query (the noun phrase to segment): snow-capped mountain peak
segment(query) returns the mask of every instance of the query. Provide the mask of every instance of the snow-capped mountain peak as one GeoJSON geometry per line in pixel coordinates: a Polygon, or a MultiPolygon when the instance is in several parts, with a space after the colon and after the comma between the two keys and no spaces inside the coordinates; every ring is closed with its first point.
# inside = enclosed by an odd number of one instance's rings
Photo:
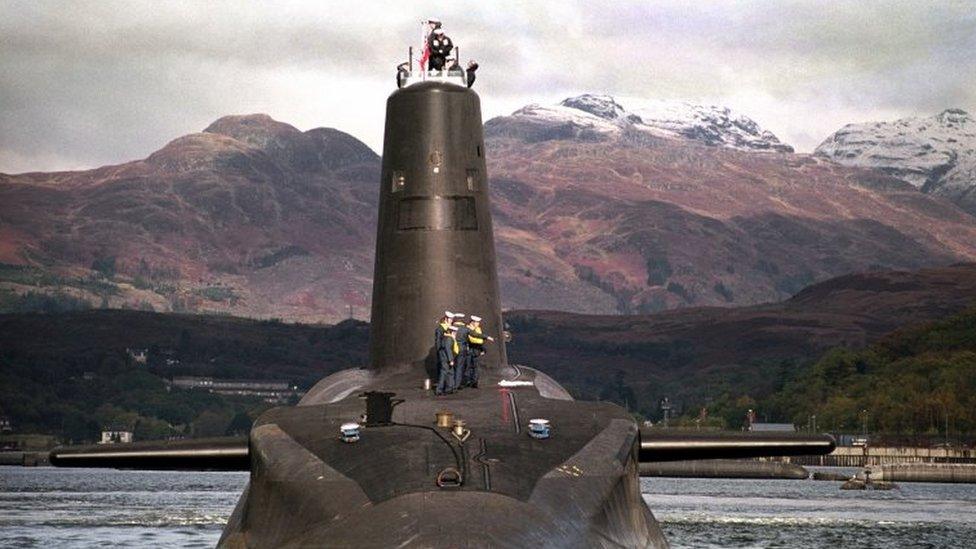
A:
{"type": "Polygon", "coordinates": [[[606,95],[583,94],[579,96],[568,98],[559,103],[560,106],[566,107],[589,113],[595,116],[608,120],[618,120],[627,118],[627,112],[612,96],[606,95]]]}
{"type": "Polygon", "coordinates": [[[946,196],[971,213],[976,214],[976,121],[963,109],[951,108],[929,117],[910,117],[888,122],[874,122],[846,125],[828,138],[817,147],[814,154],[825,157],[844,165],[874,168],[904,180],[925,192],[946,196]]]}
{"type": "Polygon", "coordinates": [[[945,110],[937,115],[937,118],[944,126],[951,127],[957,124],[963,125],[966,124],[971,124],[973,121],[972,117],[964,110],[956,108],[951,108],[945,110]]]}
{"type": "Polygon", "coordinates": [[[487,135],[510,135],[533,141],[560,139],[598,140],[645,135],[694,141],[707,145],[748,150],[792,152],[793,148],[780,142],[774,134],[761,128],[755,121],[726,107],[703,105],[680,101],[636,100],[632,109],[626,108],[610,95],[583,94],[565,99],[557,104],[545,106],[534,104],[519,109],[510,116],[495,118],[486,124],[487,135]]]}
{"type": "Polygon", "coordinates": [[[658,129],[674,136],[702,142],[709,145],[720,146],[749,150],[771,150],[781,152],[793,152],[793,148],[783,143],[771,132],[762,128],[752,119],[727,107],[699,104],[683,101],[646,100],[642,102],[633,109],[633,113],[641,118],[644,124],[658,129]]]}

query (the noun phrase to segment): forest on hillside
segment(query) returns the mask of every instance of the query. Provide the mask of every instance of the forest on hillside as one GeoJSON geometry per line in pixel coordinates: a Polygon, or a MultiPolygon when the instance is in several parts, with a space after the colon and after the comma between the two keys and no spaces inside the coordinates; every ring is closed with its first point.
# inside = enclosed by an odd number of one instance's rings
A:
{"type": "Polygon", "coordinates": [[[677,420],[680,425],[691,426],[705,416],[709,425],[730,428],[742,428],[749,410],[754,410],[760,420],[794,423],[799,429],[835,432],[939,437],[957,437],[976,433],[976,308],[943,320],[896,330],[866,348],[856,349],[841,347],[831,349],[818,359],[804,363],[783,375],[777,390],[764,394],[740,385],[739,390],[725,393],[695,414],[690,412],[677,420]]]}
{"type": "Polygon", "coordinates": [[[873,432],[916,434],[937,434],[947,427],[950,433],[976,433],[976,308],[942,321],[896,331],[868,348],[857,350],[838,348],[829,352],[781,390],[763,401],[770,410],[802,426],[815,414],[818,426],[833,431],[856,432],[863,429],[873,432]]]}
{"type": "Polygon", "coordinates": [[[16,432],[54,434],[71,441],[94,441],[104,425],[120,425],[134,430],[137,439],[147,440],[172,436],[217,436],[248,429],[251,421],[270,406],[257,397],[222,396],[201,390],[168,390],[165,380],[178,376],[207,376],[231,379],[256,379],[284,381],[305,389],[335,370],[359,366],[366,355],[368,324],[351,320],[332,326],[297,325],[220,316],[167,314],[121,310],[84,310],[45,314],[40,313],[0,315],[0,414],[11,418],[16,432]],[[135,359],[134,354],[146,356],[145,363],[135,359]]]}
{"type": "MultiPolygon", "coordinates": [[[[138,440],[176,435],[212,436],[241,431],[270,405],[253,398],[220,396],[202,391],[168,391],[164,380],[179,374],[283,380],[305,389],[333,371],[364,365],[367,356],[368,324],[350,320],[334,326],[308,326],[216,316],[173,315],[134,311],[97,310],[51,314],[0,315],[0,414],[10,417],[19,433],[50,433],[74,441],[94,440],[102,425],[122,423],[135,429],[138,440]],[[134,348],[147,351],[146,363],[135,362],[128,350],[134,348]]],[[[976,308],[943,320],[898,330],[863,348],[836,347],[821,355],[802,359],[744,363],[708,374],[707,381],[718,395],[682,403],[682,415],[671,424],[740,430],[748,409],[756,410],[762,420],[792,422],[802,429],[816,426],[819,431],[933,435],[948,430],[955,435],[976,433],[976,308]]],[[[660,416],[634,410],[639,388],[611,366],[622,359],[619,348],[605,355],[606,371],[588,376],[584,384],[566,384],[576,397],[614,401],[632,410],[640,418],[659,420],[660,416]]],[[[559,360],[537,365],[558,380],[566,376],[568,365],[559,360]]],[[[510,347],[511,360],[519,360],[519,346],[510,347]]],[[[533,339],[532,344],[545,345],[543,340],[533,339]]]]}

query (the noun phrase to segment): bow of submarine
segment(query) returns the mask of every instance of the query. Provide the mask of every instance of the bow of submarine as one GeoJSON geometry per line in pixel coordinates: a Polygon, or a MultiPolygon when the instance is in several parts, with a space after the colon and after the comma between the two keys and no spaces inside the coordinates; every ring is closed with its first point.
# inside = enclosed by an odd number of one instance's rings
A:
{"type": "Polygon", "coordinates": [[[506,367],[489,373],[483,381],[495,388],[463,391],[448,399],[436,400],[416,384],[418,371],[376,375],[350,370],[325,378],[298,407],[274,409],[261,418],[251,432],[250,453],[252,462],[250,482],[226,528],[220,547],[321,546],[434,546],[653,547],[666,546],[657,523],[641,497],[638,480],[639,434],[634,420],[622,408],[606,403],[572,401],[556,384],[547,385],[545,375],[530,369],[506,367]],[[336,436],[340,425],[363,411],[360,390],[377,388],[394,392],[404,401],[395,407],[391,425],[363,427],[358,443],[344,443],[336,436]],[[448,409],[464,420],[471,436],[461,442],[447,430],[431,431],[435,412],[448,409]],[[550,440],[537,440],[527,435],[525,425],[532,417],[546,417],[555,428],[550,440]],[[438,487],[436,478],[445,468],[460,468],[462,485],[438,487]],[[505,388],[495,386],[501,378],[533,382],[532,386],[505,388]]]}

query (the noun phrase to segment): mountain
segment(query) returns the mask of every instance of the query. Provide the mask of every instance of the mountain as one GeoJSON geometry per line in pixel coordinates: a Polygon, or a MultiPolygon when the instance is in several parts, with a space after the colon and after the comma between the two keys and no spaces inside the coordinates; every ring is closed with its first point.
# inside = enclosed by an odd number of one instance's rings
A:
{"type": "Polygon", "coordinates": [[[311,322],[344,318],[352,305],[362,317],[369,300],[379,159],[367,146],[342,131],[320,128],[302,132],[263,114],[220,118],[202,132],[180,137],[143,160],[81,172],[0,176],[0,278],[8,292],[21,295],[33,289],[64,294],[106,306],[170,311],[233,312],[238,315],[268,318],[278,317],[311,322]]]}
{"type": "Polygon", "coordinates": [[[782,300],[814,282],[849,273],[890,268],[911,269],[975,259],[976,219],[942,198],[924,194],[898,179],[872,170],[845,167],[810,155],[781,153],[741,149],[664,133],[647,125],[638,108],[631,112],[610,98],[583,95],[546,108],[532,105],[486,122],[486,145],[504,295],[508,306],[596,313],[641,313],[699,305],[751,304],[782,300]]]}
{"type": "Polygon", "coordinates": [[[780,142],[774,134],[761,128],[755,121],[726,107],[702,105],[687,102],[643,100],[632,110],[626,110],[612,96],[586,94],[565,99],[557,105],[543,106],[532,104],[518,110],[510,116],[493,119],[486,124],[486,134],[497,137],[508,136],[531,142],[571,138],[590,141],[617,140],[640,143],[645,137],[670,137],[711,145],[745,150],[793,152],[793,148],[780,142]]]}
{"type": "MultiPolygon", "coordinates": [[[[640,313],[704,305],[747,305],[784,299],[812,283],[848,273],[881,269],[913,269],[976,260],[976,220],[943,198],[922,193],[895,177],[806,155],[779,152],[784,146],[749,120],[722,109],[676,106],[678,114],[650,116],[652,101],[627,111],[610,97],[579,96],[547,108],[528,107],[486,123],[486,145],[504,306],[595,313],[640,313]]],[[[222,117],[201,132],[177,138],[146,159],[87,171],[0,175],[0,311],[56,310],[86,306],[222,314],[303,322],[334,322],[349,316],[368,317],[380,161],[367,146],[342,131],[324,128],[302,131],[264,115],[222,117]]]]}
{"type": "Polygon", "coordinates": [[[878,122],[847,125],[829,137],[815,149],[815,154],[844,165],[873,168],[908,182],[923,192],[945,197],[976,216],[976,122],[970,114],[960,109],[948,109],[934,116],[901,119],[890,122],[878,122]]]}

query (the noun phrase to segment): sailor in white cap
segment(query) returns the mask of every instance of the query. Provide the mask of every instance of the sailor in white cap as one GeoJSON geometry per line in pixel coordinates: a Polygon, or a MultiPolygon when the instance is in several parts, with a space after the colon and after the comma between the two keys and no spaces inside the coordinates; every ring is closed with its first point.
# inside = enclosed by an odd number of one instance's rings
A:
{"type": "Polygon", "coordinates": [[[455,377],[457,390],[463,387],[478,388],[478,375],[476,359],[485,353],[484,346],[485,340],[494,341],[491,337],[483,334],[481,327],[481,317],[472,314],[470,322],[459,329],[456,336],[460,347],[460,353],[456,360],[455,377]]]}

